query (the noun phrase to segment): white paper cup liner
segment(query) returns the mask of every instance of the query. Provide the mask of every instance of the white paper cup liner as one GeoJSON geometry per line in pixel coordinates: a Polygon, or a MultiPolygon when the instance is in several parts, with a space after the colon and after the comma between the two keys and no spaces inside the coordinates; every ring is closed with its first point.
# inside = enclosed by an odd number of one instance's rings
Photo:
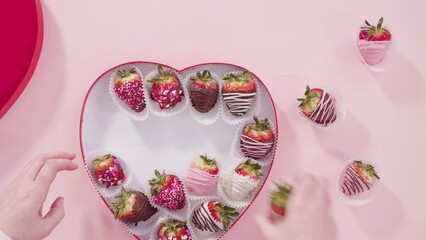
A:
{"type": "MultiPolygon", "coordinates": [[[[227,194],[224,188],[228,187],[231,182],[233,177],[239,177],[243,179],[244,177],[233,173],[238,164],[237,165],[229,169],[221,174],[219,180],[217,187],[219,196],[222,199],[224,203],[232,207],[237,208],[245,208],[250,205],[250,204],[254,199],[263,184],[264,181],[266,176],[262,176],[256,187],[248,193],[244,199],[238,200],[234,199],[227,194]]],[[[239,163],[245,162],[247,158],[242,158],[244,159],[240,159],[239,163]]],[[[258,161],[251,159],[251,163],[259,163],[258,161]]],[[[264,173],[266,169],[262,168],[262,173],[264,173]]]]}
{"type": "MultiPolygon", "coordinates": [[[[149,235],[158,219],[163,215],[165,215],[159,211],[145,221],[139,221],[136,226],[136,224],[126,223],[120,220],[117,221],[119,221],[123,224],[128,231],[135,235],[141,236],[142,235],[149,235]]],[[[146,193],[141,189],[132,187],[124,188],[127,190],[134,190],[142,192],[144,195],[148,197],[146,193]]],[[[110,205],[114,202],[116,202],[116,199],[114,197],[110,197],[105,199],[107,201],[108,205],[110,205]]]]}
{"type": "MultiPolygon", "coordinates": [[[[163,206],[157,204],[152,200],[151,187],[148,182],[146,183],[145,187],[147,190],[146,192],[152,205],[156,207],[170,216],[173,217],[185,219],[185,217],[187,217],[190,210],[190,202],[188,196],[188,191],[185,185],[184,180],[181,176],[173,172],[174,171],[165,170],[166,173],[170,175],[174,175],[178,177],[181,181],[183,186],[183,188],[185,195],[186,200],[184,208],[177,210],[174,211],[167,208],[163,206]]],[[[149,179],[153,179],[155,176],[154,171],[149,179]]],[[[163,170],[163,169],[160,170],[162,171],[158,170],[161,174],[163,170]]]]}
{"type": "Polygon", "coordinates": [[[362,206],[370,202],[375,196],[380,189],[381,185],[381,179],[376,182],[371,189],[355,195],[348,196],[343,193],[341,187],[342,178],[344,175],[347,167],[355,161],[358,160],[362,161],[365,164],[372,164],[380,177],[380,173],[376,166],[372,163],[362,158],[353,158],[353,159],[347,162],[342,169],[336,181],[336,187],[337,193],[340,199],[347,204],[351,206],[362,206]]]}
{"type": "MultiPolygon", "coordinates": [[[[192,222],[193,212],[199,208],[200,206],[206,202],[211,201],[217,201],[221,203],[226,205],[226,203],[225,203],[218,198],[217,197],[215,198],[209,198],[202,201],[197,202],[191,209],[191,213],[188,219],[188,222],[191,228],[193,233],[196,240],[206,239],[211,240],[215,239],[219,239],[227,232],[225,231],[215,232],[203,231],[195,227],[194,223],[192,222]]],[[[231,221],[230,225],[231,227],[233,223],[238,217],[231,221]]]]}
{"type": "Polygon", "coordinates": [[[121,159],[118,155],[109,151],[98,149],[97,150],[93,150],[87,153],[85,156],[86,169],[95,187],[99,194],[105,198],[111,197],[118,193],[121,189],[121,187],[127,187],[132,181],[133,176],[131,172],[128,168],[125,161],[121,159]],[[124,182],[116,186],[111,186],[108,188],[104,185],[98,181],[95,175],[94,168],[92,161],[107,154],[111,154],[117,158],[119,162],[123,169],[123,172],[126,178],[124,182]]]}
{"type": "Polygon", "coordinates": [[[144,110],[140,112],[136,112],[133,110],[128,106],[119,98],[115,92],[115,83],[117,78],[116,71],[119,70],[124,70],[122,69],[128,70],[132,68],[135,68],[136,72],[141,76],[143,83],[143,89],[145,101],[146,104],[147,100],[148,96],[146,88],[142,73],[141,73],[140,69],[135,66],[136,65],[128,64],[130,65],[126,65],[118,67],[112,70],[110,74],[109,87],[109,92],[112,99],[115,105],[122,111],[130,118],[136,121],[143,121],[147,119],[149,115],[148,105],[146,105],[144,110]]]}
{"type": "MultiPolygon", "coordinates": [[[[259,89],[259,84],[260,84],[257,78],[253,75],[256,85],[256,94],[254,98],[250,109],[245,115],[241,116],[236,116],[231,113],[228,108],[226,103],[224,101],[222,95],[220,98],[222,103],[221,105],[222,107],[221,114],[224,121],[232,125],[240,124],[248,119],[252,118],[253,115],[258,115],[261,109],[261,92],[259,89]]],[[[244,71],[233,71],[225,74],[224,77],[228,74],[242,75],[244,71]]],[[[223,84],[223,80],[221,80],[222,82],[223,84]]]]}
{"type": "Polygon", "coordinates": [[[320,88],[324,90],[324,92],[328,93],[333,97],[336,99],[336,106],[337,115],[336,119],[333,123],[329,123],[326,127],[322,124],[317,123],[313,121],[303,113],[303,111],[298,107],[298,112],[302,117],[304,119],[308,122],[314,127],[318,129],[325,130],[330,130],[335,129],[346,119],[347,115],[347,110],[343,95],[340,91],[334,88],[326,86],[318,85],[311,87],[311,89],[316,88],[320,88]]]}
{"type": "MultiPolygon", "coordinates": [[[[246,125],[250,123],[254,123],[253,117],[251,120],[249,119],[243,122],[236,132],[233,141],[230,151],[232,157],[236,159],[240,159],[246,155],[242,152],[240,145],[240,141],[243,130],[246,125]]],[[[271,164],[274,159],[276,150],[277,148],[277,137],[278,135],[275,127],[273,123],[270,120],[270,123],[271,129],[274,134],[274,143],[269,153],[262,157],[258,159],[254,159],[262,166],[267,166],[271,164]]],[[[262,119],[262,116],[258,116],[259,119],[262,119]]],[[[250,158],[252,157],[247,157],[250,158]]]]}
{"type": "Polygon", "coordinates": [[[382,72],[388,68],[389,68],[395,58],[397,54],[397,45],[393,34],[391,41],[371,41],[361,40],[359,39],[359,35],[357,35],[355,41],[355,47],[357,48],[358,54],[361,59],[361,60],[368,69],[373,72],[382,72]],[[372,65],[368,64],[361,52],[360,46],[371,49],[385,47],[382,45],[389,45],[389,48],[385,57],[378,64],[374,65],[372,65]],[[374,46],[377,45],[377,47],[374,46]]]}
{"type": "Polygon", "coordinates": [[[164,71],[168,71],[173,70],[175,75],[178,79],[180,83],[182,89],[184,93],[184,96],[182,96],[182,100],[176,104],[173,108],[167,109],[161,109],[158,102],[154,101],[151,97],[152,84],[147,82],[149,80],[159,75],[158,71],[157,69],[153,70],[144,76],[144,84],[146,87],[148,98],[147,96],[146,102],[149,109],[154,115],[161,117],[171,117],[180,114],[186,110],[190,102],[189,97],[189,93],[185,87],[179,72],[173,69],[163,66],[164,71]]]}
{"type": "Polygon", "coordinates": [[[222,82],[218,74],[209,70],[213,79],[217,82],[218,86],[219,92],[218,91],[217,101],[215,105],[210,111],[206,113],[202,113],[196,110],[192,105],[192,101],[189,94],[189,86],[190,86],[192,82],[189,78],[196,76],[196,71],[186,76],[184,83],[185,88],[188,93],[189,101],[190,101],[189,105],[190,105],[189,109],[191,114],[198,123],[205,125],[210,125],[217,121],[219,118],[222,110],[221,91],[222,82]]]}

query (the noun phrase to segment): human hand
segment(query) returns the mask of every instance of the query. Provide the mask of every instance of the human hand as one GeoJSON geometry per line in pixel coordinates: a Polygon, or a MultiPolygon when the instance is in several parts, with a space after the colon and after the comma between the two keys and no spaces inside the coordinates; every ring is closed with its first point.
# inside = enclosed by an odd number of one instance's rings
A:
{"type": "Polygon", "coordinates": [[[4,191],[0,196],[0,230],[7,234],[12,240],[35,240],[42,239],[48,236],[51,232],[64,217],[63,197],[58,197],[52,204],[48,213],[42,217],[42,208],[51,184],[59,171],[71,171],[78,168],[77,164],[71,161],[75,158],[75,154],[66,153],[43,154],[39,154],[34,160],[28,162],[21,172],[4,191]]]}
{"type": "Polygon", "coordinates": [[[293,191],[288,201],[286,209],[286,217],[280,221],[273,223],[269,221],[266,217],[260,216],[256,219],[258,224],[266,239],[271,240],[336,240],[336,226],[330,211],[330,198],[322,183],[318,179],[311,175],[297,176],[293,184],[293,191]]]}

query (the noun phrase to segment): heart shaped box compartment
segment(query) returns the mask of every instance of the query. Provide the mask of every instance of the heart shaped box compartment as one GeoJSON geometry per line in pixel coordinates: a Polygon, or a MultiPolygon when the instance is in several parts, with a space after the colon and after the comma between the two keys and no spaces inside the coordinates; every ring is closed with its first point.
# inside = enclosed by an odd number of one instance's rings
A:
{"type": "MultiPolygon", "coordinates": [[[[273,126],[276,139],[275,145],[269,156],[272,160],[271,164],[262,166],[263,177],[259,186],[251,196],[252,200],[246,205],[237,209],[240,213],[239,217],[233,221],[231,228],[250,206],[262,188],[271,170],[277,144],[278,128],[277,118],[274,104],[268,90],[258,77],[253,74],[257,81],[257,87],[259,107],[250,111],[238,123],[226,121],[221,112],[229,110],[223,102],[219,119],[212,124],[204,125],[199,123],[190,112],[191,104],[180,114],[167,117],[150,114],[145,121],[134,121],[123,111],[114,104],[109,92],[109,81],[111,76],[116,70],[128,65],[134,65],[141,71],[144,83],[144,90],[148,91],[149,87],[144,78],[159,65],[168,66],[152,62],[137,61],[122,64],[112,68],[101,75],[91,86],[86,96],[81,114],[80,135],[81,150],[88,175],[96,189],[100,187],[92,177],[89,157],[100,149],[112,152],[125,162],[128,174],[132,174],[132,180],[127,187],[139,190],[149,196],[148,180],[152,177],[155,169],[176,174],[185,184],[186,174],[191,161],[201,154],[207,154],[218,161],[220,168],[219,175],[228,173],[240,163],[242,155],[237,158],[233,152],[235,145],[236,131],[241,128],[244,123],[255,114],[261,118],[268,118],[273,126]]],[[[203,197],[195,197],[191,194],[187,194],[187,207],[181,212],[168,212],[163,209],[159,209],[159,219],[168,217],[185,218],[191,226],[191,213],[200,202],[212,199],[218,199],[225,203],[218,193],[216,188],[203,197]]],[[[189,67],[182,70],[174,70],[180,74],[182,80],[192,73],[207,69],[217,74],[222,78],[227,72],[247,70],[236,65],[221,63],[207,63],[189,67]]],[[[138,239],[152,239],[157,230],[153,228],[148,231],[138,231],[125,224],[122,224],[138,239]]],[[[194,239],[218,239],[227,232],[207,237],[193,232],[194,239]]],[[[99,194],[108,207],[111,200],[97,190],[99,194]]],[[[145,111],[152,111],[147,104],[145,111]]],[[[182,102],[178,104],[186,104],[182,102]]]]}

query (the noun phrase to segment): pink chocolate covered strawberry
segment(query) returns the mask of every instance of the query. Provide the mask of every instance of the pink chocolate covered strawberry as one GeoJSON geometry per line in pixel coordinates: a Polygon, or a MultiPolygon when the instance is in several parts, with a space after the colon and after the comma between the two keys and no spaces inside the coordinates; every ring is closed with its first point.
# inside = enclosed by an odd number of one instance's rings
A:
{"type": "Polygon", "coordinates": [[[200,72],[196,72],[196,75],[190,78],[192,82],[189,87],[189,92],[193,107],[199,112],[204,113],[208,112],[215,106],[217,99],[219,91],[218,85],[216,81],[212,77],[210,71],[206,70],[200,72]]]}
{"type": "Polygon", "coordinates": [[[187,178],[187,184],[189,191],[199,195],[207,192],[216,186],[218,179],[219,174],[219,169],[216,160],[210,158],[206,155],[201,155],[193,161],[188,171],[187,178]]]}
{"type": "Polygon", "coordinates": [[[170,69],[165,71],[160,64],[157,69],[158,75],[147,82],[152,83],[151,98],[158,103],[161,109],[170,109],[174,107],[177,103],[181,102],[184,94],[179,80],[176,75],[174,71],[170,69]]]}
{"type": "Polygon", "coordinates": [[[131,68],[129,69],[117,70],[116,75],[117,73],[117,78],[114,86],[114,90],[118,97],[129,107],[136,112],[140,112],[144,110],[146,106],[145,102],[143,86],[143,82],[141,76],[137,73],[135,68],[131,68]]]}
{"type": "Polygon", "coordinates": [[[193,212],[192,221],[194,225],[198,230],[210,232],[218,232],[225,231],[230,227],[231,222],[234,218],[240,216],[237,210],[233,208],[224,205],[219,202],[215,201],[209,201],[202,204],[198,209],[193,212]]]}
{"type": "Polygon", "coordinates": [[[163,206],[168,209],[174,211],[179,210],[184,208],[186,203],[186,198],[182,182],[178,177],[174,175],[167,174],[163,171],[161,174],[159,171],[155,170],[155,178],[148,181],[151,187],[151,195],[152,193],[151,199],[154,203],[160,206],[163,206]]]}
{"type": "Polygon", "coordinates": [[[371,189],[380,178],[372,165],[363,163],[362,161],[353,161],[346,169],[341,179],[341,188],[342,192],[346,195],[352,195],[359,194],[363,192],[371,189]]]}
{"type": "Polygon", "coordinates": [[[126,223],[133,223],[137,224],[140,221],[145,221],[152,217],[156,212],[157,214],[157,209],[152,206],[149,202],[148,198],[144,194],[139,191],[131,190],[126,190],[122,188],[120,193],[115,196],[116,201],[110,205],[110,209],[114,212],[115,218],[119,219],[126,223]]]}
{"type": "Polygon", "coordinates": [[[103,156],[92,161],[94,168],[95,176],[97,180],[107,188],[118,185],[125,181],[125,177],[122,166],[120,164],[118,159],[114,155],[108,154],[103,156]]]}
{"type": "Polygon", "coordinates": [[[247,158],[246,162],[241,163],[235,168],[234,172],[224,177],[222,181],[222,186],[229,197],[234,200],[243,200],[253,192],[259,185],[261,180],[262,174],[261,166],[257,163],[252,163],[252,160],[248,159],[247,158]]]}
{"type": "Polygon", "coordinates": [[[324,126],[327,126],[335,121],[337,117],[336,100],[335,98],[321,88],[314,88],[312,89],[308,86],[306,86],[305,97],[296,99],[300,102],[299,107],[302,110],[303,114],[316,123],[320,124],[324,126]]]}
{"type": "Polygon", "coordinates": [[[244,156],[249,157],[254,159],[258,159],[262,157],[267,155],[271,150],[275,142],[275,138],[270,126],[268,119],[259,120],[257,116],[254,116],[253,118],[255,122],[247,124],[244,128],[242,134],[240,138],[240,147],[242,152],[244,156]]]}
{"type": "Polygon", "coordinates": [[[361,32],[360,30],[359,37],[358,46],[360,53],[364,60],[368,65],[376,65],[380,63],[386,56],[390,48],[392,41],[392,35],[389,30],[383,27],[383,16],[378,22],[376,26],[372,25],[365,19],[365,26],[361,27],[361,32]]]}
{"type": "Polygon", "coordinates": [[[228,108],[231,113],[236,116],[244,116],[251,108],[255,98],[256,94],[256,82],[252,74],[248,71],[244,71],[241,75],[237,75],[233,73],[226,74],[224,78],[223,77],[222,97],[228,108]]]}
{"type": "Polygon", "coordinates": [[[186,223],[187,222],[176,220],[168,220],[166,221],[165,221],[160,224],[160,228],[158,230],[158,234],[159,240],[191,240],[192,236],[190,231],[186,223]]]}

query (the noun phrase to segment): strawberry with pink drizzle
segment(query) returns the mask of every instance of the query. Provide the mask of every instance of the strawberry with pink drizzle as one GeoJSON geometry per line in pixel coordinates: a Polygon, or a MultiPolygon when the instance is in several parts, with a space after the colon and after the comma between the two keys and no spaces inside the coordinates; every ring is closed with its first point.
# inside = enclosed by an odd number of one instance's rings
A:
{"type": "Polygon", "coordinates": [[[155,178],[148,181],[151,187],[151,200],[156,204],[164,207],[168,209],[173,211],[180,210],[184,208],[186,203],[186,198],[182,182],[178,177],[174,175],[167,174],[163,171],[161,174],[159,171],[155,170],[155,178]]]}
{"type": "Polygon", "coordinates": [[[123,168],[116,157],[110,154],[108,154],[103,156],[92,161],[94,168],[95,176],[99,183],[103,184],[107,188],[112,186],[116,186],[124,182],[126,178],[123,172],[123,168]]]}
{"type": "Polygon", "coordinates": [[[320,124],[324,126],[327,126],[332,123],[337,119],[336,99],[324,90],[320,88],[314,88],[312,89],[308,86],[306,86],[305,97],[296,99],[300,102],[299,107],[302,111],[308,118],[316,123],[320,124]]]}
{"type": "Polygon", "coordinates": [[[210,158],[206,155],[201,155],[192,162],[191,166],[188,171],[187,178],[187,184],[189,191],[190,191],[198,195],[204,194],[216,186],[218,179],[219,173],[219,169],[216,160],[210,158]]]}
{"type": "Polygon", "coordinates": [[[135,68],[131,68],[129,69],[117,70],[116,74],[118,77],[115,82],[114,90],[118,97],[129,107],[136,112],[140,112],[144,110],[146,106],[145,101],[143,86],[142,77],[137,73],[135,68]]]}
{"type": "Polygon", "coordinates": [[[267,155],[272,149],[275,141],[275,138],[270,126],[268,119],[259,120],[257,116],[254,116],[253,118],[255,122],[247,124],[244,128],[242,134],[240,138],[240,148],[245,157],[249,157],[254,159],[258,159],[263,157],[267,155]]]}
{"type": "Polygon", "coordinates": [[[344,194],[349,196],[359,194],[366,191],[370,190],[377,182],[380,178],[377,173],[375,169],[371,164],[367,164],[357,160],[352,162],[346,169],[341,179],[341,190],[344,194]]]}
{"type": "Polygon", "coordinates": [[[158,103],[161,109],[170,109],[174,107],[177,103],[181,102],[184,94],[183,90],[182,90],[180,82],[176,75],[174,71],[170,69],[166,71],[160,64],[157,68],[158,74],[157,76],[147,81],[152,84],[151,98],[158,103]]]}

